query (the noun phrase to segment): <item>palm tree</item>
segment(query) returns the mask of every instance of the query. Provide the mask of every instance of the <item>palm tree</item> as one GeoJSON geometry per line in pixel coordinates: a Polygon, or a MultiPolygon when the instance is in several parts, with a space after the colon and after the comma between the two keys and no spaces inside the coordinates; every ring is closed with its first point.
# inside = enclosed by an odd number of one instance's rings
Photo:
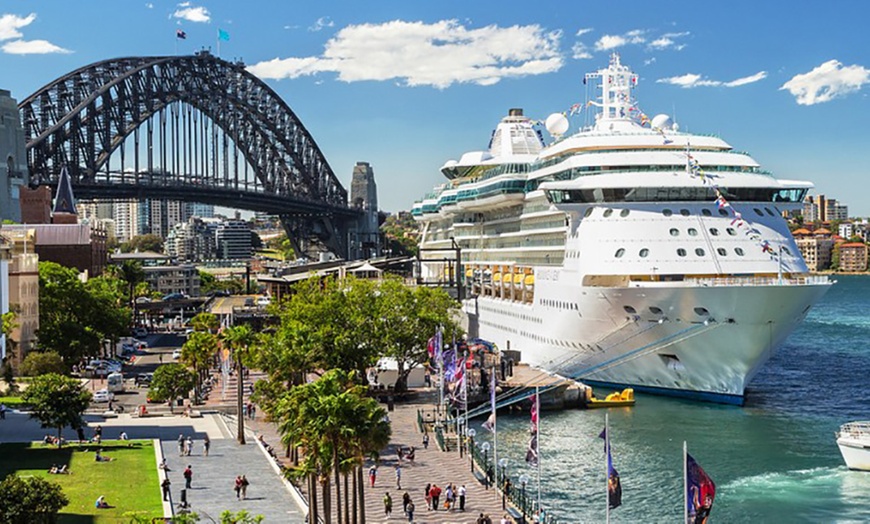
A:
{"type": "Polygon", "coordinates": [[[203,312],[198,314],[191,319],[191,325],[194,331],[199,332],[216,333],[219,327],[219,322],[217,316],[211,313],[203,312]]]}
{"type": "Polygon", "coordinates": [[[126,260],[120,266],[116,266],[112,271],[117,277],[123,280],[127,283],[129,299],[133,313],[134,322],[137,318],[137,311],[135,299],[135,294],[136,286],[145,280],[145,274],[140,263],[132,260],[126,260]]]}
{"type": "Polygon", "coordinates": [[[231,352],[236,365],[237,381],[237,396],[238,430],[237,439],[240,444],[245,444],[243,406],[244,408],[244,366],[251,358],[251,347],[255,340],[255,334],[248,325],[240,325],[238,326],[233,326],[223,330],[219,335],[220,339],[231,352]]]}
{"type": "Polygon", "coordinates": [[[196,378],[195,385],[195,398],[197,402],[201,402],[201,388],[204,371],[208,369],[208,365],[211,359],[217,351],[217,337],[211,333],[196,331],[190,335],[182,347],[180,359],[182,363],[191,367],[196,378]]]}

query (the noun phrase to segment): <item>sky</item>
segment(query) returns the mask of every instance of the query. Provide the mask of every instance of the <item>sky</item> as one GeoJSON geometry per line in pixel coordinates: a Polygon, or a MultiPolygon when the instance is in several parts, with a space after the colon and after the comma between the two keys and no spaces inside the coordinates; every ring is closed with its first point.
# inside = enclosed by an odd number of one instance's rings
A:
{"type": "MultiPolygon", "coordinates": [[[[492,129],[511,107],[523,108],[526,115],[538,120],[587,100],[583,74],[605,67],[613,51],[638,74],[637,105],[648,115],[672,114],[683,131],[718,134],[737,150],[746,151],[780,179],[812,180],[818,193],[848,204],[851,216],[870,216],[870,195],[865,182],[870,164],[870,33],[866,28],[870,3],[861,1],[791,2],[587,1],[352,1],[212,1],[166,2],[157,0],[5,1],[0,1],[0,85],[20,100],[73,69],[113,57],[189,54],[207,47],[216,54],[219,30],[230,39],[220,42],[220,57],[243,62],[285,100],[313,137],[346,188],[356,161],[370,162],[375,172],[381,209],[392,212],[405,210],[443,180],[438,168],[467,151],[486,149],[492,129]]],[[[585,122],[585,114],[570,117],[574,132],[585,122]]]]}

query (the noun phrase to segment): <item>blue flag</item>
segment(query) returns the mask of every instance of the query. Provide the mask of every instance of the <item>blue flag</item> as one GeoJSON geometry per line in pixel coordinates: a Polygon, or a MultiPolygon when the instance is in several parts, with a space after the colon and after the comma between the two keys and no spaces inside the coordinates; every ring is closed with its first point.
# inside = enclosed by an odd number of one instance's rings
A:
{"type": "Polygon", "coordinates": [[[228,32],[222,29],[218,29],[218,36],[219,40],[226,41],[230,41],[230,36],[228,32]]]}
{"type": "Polygon", "coordinates": [[[607,484],[608,492],[608,501],[610,509],[615,509],[621,505],[621,498],[622,494],[620,477],[613,465],[609,439],[606,428],[598,437],[605,440],[605,451],[607,459],[608,480],[607,484]]]}
{"type": "Polygon", "coordinates": [[[715,495],[715,484],[702,468],[697,463],[687,452],[686,457],[686,468],[687,478],[686,478],[688,510],[688,523],[695,523],[702,524],[706,522],[712,509],[713,502],[715,495]]]}

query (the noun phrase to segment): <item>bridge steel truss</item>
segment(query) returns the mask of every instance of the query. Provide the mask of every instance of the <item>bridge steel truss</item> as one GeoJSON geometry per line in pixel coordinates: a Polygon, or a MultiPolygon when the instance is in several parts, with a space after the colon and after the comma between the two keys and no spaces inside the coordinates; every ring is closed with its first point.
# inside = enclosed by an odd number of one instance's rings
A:
{"type": "Polygon", "coordinates": [[[118,58],[94,63],[71,72],[49,83],[19,104],[25,129],[28,161],[33,183],[56,185],[61,168],[66,165],[78,198],[127,199],[170,199],[200,202],[279,215],[298,254],[327,250],[346,258],[349,230],[361,214],[348,206],[347,194],[308,131],[287,104],[273,90],[238,63],[227,62],[204,51],[190,56],[118,58]]]}

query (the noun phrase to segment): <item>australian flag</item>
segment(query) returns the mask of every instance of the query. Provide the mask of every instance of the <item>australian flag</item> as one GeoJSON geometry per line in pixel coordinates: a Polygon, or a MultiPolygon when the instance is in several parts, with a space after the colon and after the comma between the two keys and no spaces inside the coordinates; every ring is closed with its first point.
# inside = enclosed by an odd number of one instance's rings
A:
{"type": "Polygon", "coordinates": [[[705,524],[711,512],[714,498],[715,498],[715,484],[702,468],[698,464],[690,454],[686,453],[686,472],[687,476],[685,485],[687,490],[688,520],[687,524],[705,524]]]}
{"type": "Polygon", "coordinates": [[[605,440],[605,451],[607,460],[608,480],[607,484],[608,494],[608,502],[610,509],[614,509],[620,506],[622,494],[621,483],[619,475],[613,465],[610,447],[609,437],[605,428],[598,437],[605,440]]]}
{"type": "Polygon", "coordinates": [[[176,32],[176,37],[179,39],[186,39],[186,32],[180,29],[177,29],[176,32]]]}

